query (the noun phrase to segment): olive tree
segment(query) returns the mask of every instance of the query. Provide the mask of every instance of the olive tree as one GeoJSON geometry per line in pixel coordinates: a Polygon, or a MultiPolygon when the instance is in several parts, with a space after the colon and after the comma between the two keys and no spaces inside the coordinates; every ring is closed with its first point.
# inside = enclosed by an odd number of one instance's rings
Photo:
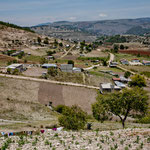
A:
{"type": "Polygon", "coordinates": [[[125,89],[121,92],[118,92],[105,95],[100,95],[100,93],[97,97],[97,101],[92,105],[92,109],[94,118],[100,121],[103,121],[107,119],[110,114],[112,114],[119,117],[121,121],[123,128],[125,127],[125,122],[128,116],[133,114],[132,113],[134,112],[134,114],[138,114],[145,115],[147,111],[148,107],[148,97],[147,92],[142,89],[138,87],[136,87],[132,89],[125,89]]]}

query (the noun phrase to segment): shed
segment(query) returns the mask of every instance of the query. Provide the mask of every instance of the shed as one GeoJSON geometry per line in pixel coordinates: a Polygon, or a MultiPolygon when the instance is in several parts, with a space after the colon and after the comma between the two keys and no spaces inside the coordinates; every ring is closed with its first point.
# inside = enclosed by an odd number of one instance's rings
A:
{"type": "Polygon", "coordinates": [[[16,69],[18,69],[19,73],[20,72],[24,71],[23,66],[23,64],[12,64],[8,66],[7,65],[7,70],[8,68],[11,69],[13,71],[16,69]]]}
{"type": "Polygon", "coordinates": [[[126,85],[118,81],[114,81],[115,85],[121,88],[125,88],[126,86],[126,85]]]}
{"type": "Polygon", "coordinates": [[[62,72],[68,72],[72,73],[73,71],[73,65],[71,64],[61,64],[60,68],[62,72]]]}
{"type": "Polygon", "coordinates": [[[147,66],[150,65],[150,61],[143,60],[143,62],[142,60],[143,64],[147,66]]]}
{"type": "Polygon", "coordinates": [[[101,83],[100,86],[100,91],[101,93],[106,92],[112,92],[114,90],[121,90],[121,88],[110,83],[101,83]]]}
{"type": "Polygon", "coordinates": [[[74,73],[78,73],[82,72],[82,69],[80,68],[74,67],[73,70],[74,73]]]}
{"type": "Polygon", "coordinates": [[[43,63],[42,68],[47,68],[45,69],[52,68],[57,68],[57,65],[55,64],[44,64],[43,63]]]}

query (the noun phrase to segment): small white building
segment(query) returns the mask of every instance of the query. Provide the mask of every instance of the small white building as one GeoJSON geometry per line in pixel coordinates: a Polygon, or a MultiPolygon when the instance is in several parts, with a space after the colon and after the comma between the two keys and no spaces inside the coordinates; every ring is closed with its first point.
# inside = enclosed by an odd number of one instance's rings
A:
{"type": "Polygon", "coordinates": [[[130,61],[129,64],[129,65],[133,66],[144,65],[140,62],[130,61]]]}
{"type": "Polygon", "coordinates": [[[57,68],[57,65],[55,64],[43,64],[42,67],[43,68],[47,69],[50,68],[57,68]]]}
{"type": "Polygon", "coordinates": [[[74,73],[81,73],[82,71],[82,69],[80,68],[74,67],[73,70],[74,73]]]}
{"type": "Polygon", "coordinates": [[[13,71],[16,69],[18,69],[19,73],[20,72],[24,71],[23,64],[12,64],[8,66],[7,65],[7,69],[11,69],[13,71]]]}
{"type": "Polygon", "coordinates": [[[117,91],[121,90],[121,88],[117,86],[110,83],[101,83],[100,86],[100,92],[102,93],[107,92],[111,92],[115,90],[117,90],[117,91]]]}

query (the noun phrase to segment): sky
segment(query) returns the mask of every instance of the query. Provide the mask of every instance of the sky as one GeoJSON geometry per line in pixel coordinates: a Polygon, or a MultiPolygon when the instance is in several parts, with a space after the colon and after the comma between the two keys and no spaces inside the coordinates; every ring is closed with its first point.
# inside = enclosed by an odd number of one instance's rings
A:
{"type": "Polygon", "coordinates": [[[149,17],[150,17],[150,0],[0,0],[0,21],[3,21],[12,23],[23,26],[31,26],[43,23],[59,21],[88,21],[116,19],[134,18],[149,17]]]}

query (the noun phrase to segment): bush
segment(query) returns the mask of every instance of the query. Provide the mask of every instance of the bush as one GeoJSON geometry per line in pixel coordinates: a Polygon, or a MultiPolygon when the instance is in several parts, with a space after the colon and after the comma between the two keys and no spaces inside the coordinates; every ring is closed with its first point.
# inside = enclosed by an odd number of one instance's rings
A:
{"type": "Polygon", "coordinates": [[[72,60],[68,60],[68,64],[72,64],[74,68],[74,61],[72,60]]]}
{"type": "Polygon", "coordinates": [[[121,44],[120,47],[121,50],[124,50],[125,49],[124,45],[121,44]]]}
{"type": "Polygon", "coordinates": [[[146,82],[144,77],[136,74],[137,75],[135,75],[131,77],[132,81],[129,82],[129,84],[131,87],[136,86],[141,87],[145,87],[146,86],[146,82]]]}
{"type": "Polygon", "coordinates": [[[11,73],[14,75],[18,75],[19,74],[19,70],[17,69],[13,69],[15,70],[11,73]]]}
{"type": "Polygon", "coordinates": [[[150,112],[149,114],[138,121],[139,123],[148,124],[150,123],[150,112]]]}
{"type": "Polygon", "coordinates": [[[129,71],[126,71],[124,75],[125,78],[129,78],[131,74],[129,71]]]}
{"type": "Polygon", "coordinates": [[[57,113],[62,113],[62,115],[64,111],[70,107],[63,105],[57,105],[59,106],[55,107],[55,111],[59,112],[57,113]]]}
{"type": "Polygon", "coordinates": [[[69,108],[64,110],[63,113],[63,115],[58,118],[60,119],[58,119],[61,126],[65,127],[67,129],[76,130],[83,129],[85,125],[87,122],[87,114],[79,107],[77,106],[73,106],[69,108]]]}
{"type": "Polygon", "coordinates": [[[57,76],[58,72],[58,70],[56,68],[52,67],[50,68],[48,68],[48,74],[53,77],[57,76]]]}

